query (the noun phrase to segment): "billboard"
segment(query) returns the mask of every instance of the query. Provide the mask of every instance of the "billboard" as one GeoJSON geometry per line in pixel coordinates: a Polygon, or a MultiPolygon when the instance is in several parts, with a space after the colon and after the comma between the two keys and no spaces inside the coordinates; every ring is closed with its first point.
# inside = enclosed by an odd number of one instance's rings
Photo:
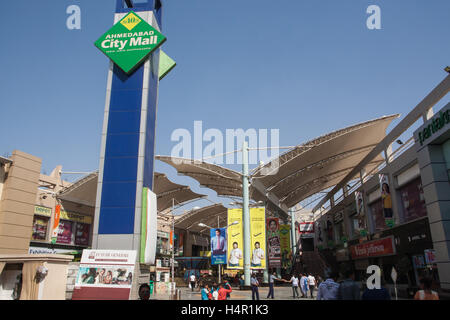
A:
{"type": "Polygon", "coordinates": [[[222,264],[227,264],[227,245],[226,232],[226,228],[210,228],[211,246],[211,265],[222,264]]]}
{"type": "Polygon", "coordinates": [[[243,269],[243,216],[242,209],[228,209],[228,214],[227,219],[229,227],[227,231],[228,235],[228,250],[227,269],[243,269]],[[235,221],[239,222],[235,225],[232,225],[235,221]]]}
{"type": "Polygon", "coordinates": [[[268,259],[268,266],[271,268],[277,267],[281,267],[281,247],[279,233],[279,218],[267,218],[266,222],[267,224],[267,237],[268,259]]]}
{"type": "Polygon", "coordinates": [[[263,207],[261,208],[250,208],[250,221],[251,243],[251,269],[266,269],[266,241],[265,218],[265,208],[263,207]]]}
{"type": "Polygon", "coordinates": [[[72,300],[96,300],[100,299],[113,300],[128,300],[132,284],[136,259],[136,251],[130,250],[83,250],[78,273],[76,278],[72,300]]]}
{"type": "Polygon", "coordinates": [[[280,225],[280,230],[279,234],[280,238],[281,256],[281,263],[283,268],[287,268],[290,267],[292,258],[291,241],[291,227],[290,225],[282,224],[284,225],[280,225]]]}
{"type": "Polygon", "coordinates": [[[392,201],[388,176],[384,174],[379,174],[379,178],[381,191],[382,202],[383,212],[385,220],[386,226],[390,227],[394,227],[394,222],[392,206],[392,201]]]}

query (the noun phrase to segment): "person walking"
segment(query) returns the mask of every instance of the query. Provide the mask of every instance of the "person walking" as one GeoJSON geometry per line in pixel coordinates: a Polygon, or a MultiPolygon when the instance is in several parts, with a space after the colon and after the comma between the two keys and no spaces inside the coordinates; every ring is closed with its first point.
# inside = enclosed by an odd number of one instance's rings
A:
{"type": "Polygon", "coordinates": [[[306,275],[307,274],[301,274],[300,283],[302,294],[302,298],[307,298],[308,296],[308,289],[309,285],[308,283],[308,279],[306,275]]]}
{"type": "Polygon", "coordinates": [[[339,276],[337,272],[330,272],[330,276],[323,282],[319,285],[317,295],[317,300],[338,300],[338,294],[339,284],[335,281],[337,280],[339,276]]]}
{"type": "Polygon", "coordinates": [[[354,282],[355,275],[353,271],[351,270],[347,270],[344,274],[344,278],[345,278],[340,284],[338,292],[338,299],[341,300],[360,300],[361,292],[360,293],[361,290],[359,285],[355,280],[354,282]]]}
{"type": "Polygon", "coordinates": [[[427,277],[420,279],[422,290],[417,291],[414,297],[414,300],[439,300],[439,296],[438,293],[432,290],[432,279],[428,277],[427,277]]]}
{"type": "Polygon", "coordinates": [[[259,282],[256,277],[256,275],[254,272],[251,276],[250,283],[251,281],[252,299],[252,300],[259,300],[259,282]],[[255,298],[256,296],[256,299],[255,298]]]}
{"type": "Polygon", "coordinates": [[[211,291],[211,295],[212,299],[210,300],[218,300],[218,291],[219,289],[216,283],[215,282],[212,286],[211,291]]]}
{"type": "Polygon", "coordinates": [[[227,300],[230,299],[230,294],[232,290],[230,283],[229,284],[228,280],[225,280],[224,284],[224,288],[225,288],[231,291],[227,292],[226,297],[227,300]]]}
{"type": "Polygon", "coordinates": [[[270,296],[273,300],[274,298],[274,284],[275,280],[284,281],[286,280],[281,279],[276,277],[276,272],[274,272],[270,275],[269,280],[269,292],[267,298],[268,300],[270,296]]]}
{"type": "Polygon", "coordinates": [[[311,274],[309,274],[308,279],[310,294],[312,300],[314,297],[313,295],[316,284],[316,280],[314,276],[311,274]]]}
{"type": "Polygon", "coordinates": [[[232,292],[231,286],[229,286],[229,289],[225,288],[225,284],[220,283],[222,284],[219,285],[218,296],[217,300],[226,300],[227,298],[227,294],[232,292]]]}
{"type": "Polygon", "coordinates": [[[196,279],[195,275],[193,274],[191,274],[190,279],[191,291],[193,292],[195,287],[196,279]]]}
{"type": "Polygon", "coordinates": [[[294,274],[293,274],[289,282],[292,283],[292,288],[293,296],[294,300],[296,297],[299,298],[300,298],[300,296],[298,290],[299,281],[298,277],[294,274]]]}

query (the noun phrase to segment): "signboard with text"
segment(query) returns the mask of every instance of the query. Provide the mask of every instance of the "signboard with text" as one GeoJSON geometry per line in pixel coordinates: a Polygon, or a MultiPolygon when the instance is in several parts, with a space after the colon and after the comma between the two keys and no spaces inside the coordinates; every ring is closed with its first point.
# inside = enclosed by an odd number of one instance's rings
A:
{"type": "Polygon", "coordinates": [[[352,246],[350,248],[352,259],[359,259],[373,257],[381,256],[396,255],[396,250],[393,236],[389,237],[360,244],[352,246]]]}

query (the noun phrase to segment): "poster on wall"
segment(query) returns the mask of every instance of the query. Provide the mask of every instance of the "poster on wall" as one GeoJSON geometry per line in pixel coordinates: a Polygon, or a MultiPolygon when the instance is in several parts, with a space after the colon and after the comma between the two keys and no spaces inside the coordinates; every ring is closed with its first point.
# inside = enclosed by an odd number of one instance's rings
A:
{"type": "Polygon", "coordinates": [[[90,224],[76,223],[75,240],[75,245],[88,246],[89,244],[90,224]]]}
{"type": "Polygon", "coordinates": [[[265,208],[250,208],[250,221],[251,243],[251,269],[266,269],[266,229],[265,212],[265,208]]]}
{"type": "Polygon", "coordinates": [[[358,227],[356,231],[362,236],[366,236],[367,235],[366,222],[366,217],[364,204],[363,193],[359,191],[355,191],[355,198],[357,214],[358,222],[358,227]]]}
{"type": "Polygon", "coordinates": [[[44,217],[42,217],[34,216],[33,220],[32,239],[35,240],[45,240],[46,238],[47,232],[48,218],[44,217]]]}
{"type": "Polygon", "coordinates": [[[71,244],[72,242],[72,231],[73,223],[70,221],[60,220],[58,228],[57,241],[55,242],[59,243],[66,244],[71,244]]]}
{"type": "Polygon", "coordinates": [[[289,268],[291,265],[292,258],[291,239],[291,227],[290,225],[282,224],[284,225],[280,225],[280,230],[279,235],[280,239],[281,255],[281,264],[283,268],[289,268]]]}
{"type": "Polygon", "coordinates": [[[227,230],[228,234],[228,250],[227,269],[243,269],[243,250],[242,252],[243,244],[243,226],[242,222],[243,220],[243,216],[242,209],[228,209],[228,213],[227,220],[229,226],[227,230]],[[238,222],[237,224],[233,224],[234,222],[238,222]]]}
{"type": "Polygon", "coordinates": [[[227,249],[226,228],[210,228],[211,246],[211,265],[223,264],[227,264],[227,249]]]}
{"type": "Polygon", "coordinates": [[[388,176],[384,174],[379,174],[379,177],[381,192],[383,211],[383,213],[386,225],[387,226],[391,228],[394,226],[393,212],[392,207],[392,201],[390,188],[388,176]]]}
{"type": "Polygon", "coordinates": [[[268,264],[269,268],[274,268],[281,267],[281,247],[279,233],[279,218],[266,218],[267,228],[267,237],[268,259],[268,264]]]}
{"type": "Polygon", "coordinates": [[[132,250],[83,250],[81,261],[74,288],[72,300],[128,300],[131,288],[136,259],[136,251],[132,250]]]}

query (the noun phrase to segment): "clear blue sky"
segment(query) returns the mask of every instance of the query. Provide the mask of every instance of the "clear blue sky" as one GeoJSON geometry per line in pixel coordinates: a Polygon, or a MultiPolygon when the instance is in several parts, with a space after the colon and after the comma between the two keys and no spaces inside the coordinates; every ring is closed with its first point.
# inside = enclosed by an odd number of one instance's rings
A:
{"type": "MultiPolygon", "coordinates": [[[[162,49],[177,61],[177,66],[160,84],[156,154],[170,154],[174,143],[169,140],[173,130],[179,128],[193,129],[193,120],[202,120],[204,128],[232,129],[237,128],[279,128],[281,145],[296,145],[333,130],[384,115],[396,113],[406,114],[437,84],[445,77],[444,67],[450,64],[449,20],[450,0],[399,0],[393,1],[367,0],[228,0],[165,0],[164,5],[163,32],[168,38],[162,49]],[[368,30],[366,26],[366,8],[372,4],[380,5],[382,14],[382,30],[368,30]]],[[[97,169],[103,118],[108,60],[92,43],[112,25],[115,0],[17,0],[2,2],[0,72],[0,156],[18,149],[43,158],[43,171],[49,172],[60,163],[66,171],[87,171],[97,169]],[[82,12],[82,29],[78,31],[66,29],[66,8],[72,4],[80,5],[82,12]]],[[[171,167],[158,163],[156,169],[167,173],[178,183],[190,182],[198,193],[216,194],[199,188],[189,178],[177,177],[171,167]]]]}

